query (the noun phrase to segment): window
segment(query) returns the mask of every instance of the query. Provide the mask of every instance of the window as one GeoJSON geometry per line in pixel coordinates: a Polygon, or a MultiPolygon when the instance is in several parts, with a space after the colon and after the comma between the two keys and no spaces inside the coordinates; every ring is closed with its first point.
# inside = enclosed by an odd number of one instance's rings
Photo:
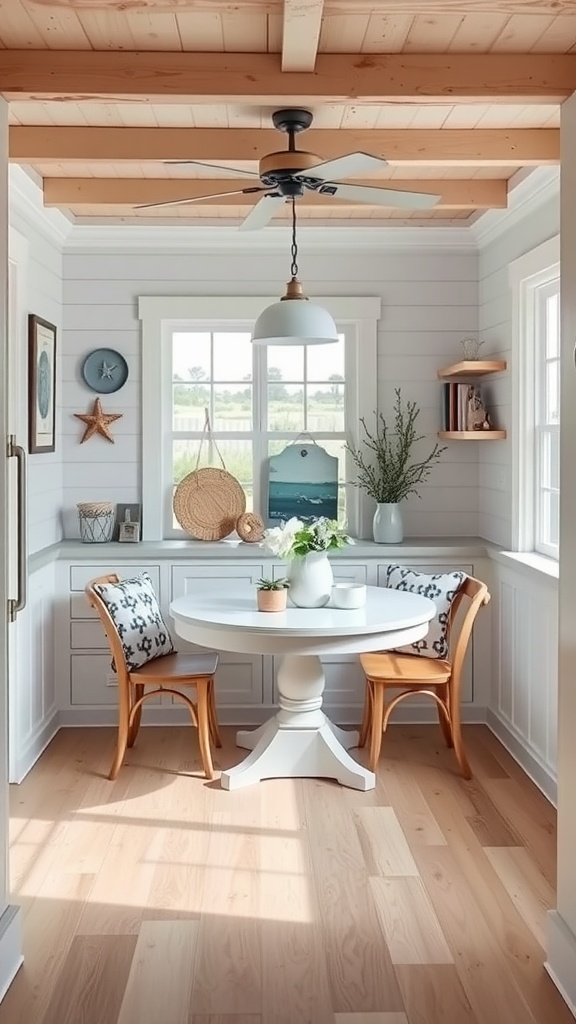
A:
{"type": "Polygon", "coordinates": [[[513,350],[513,364],[517,369],[514,377],[516,422],[514,445],[515,479],[518,485],[513,489],[514,509],[515,545],[518,551],[534,551],[557,559],[559,541],[560,321],[559,239],[552,239],[513,263],[510,271],[514,297],[513,350]]]}
{"type": "Polygon", "coordinates": [[[267,456],[277,454],[291,441],[309,434],[331,454],[338,457],[340,470],[339,513],[342,519],[347,514],[344,476],[346,428],[345,357],[345,333],[340,334],[338,343],[330,347],[329,357],[322,346],[252,346],[249,332],[228,330],[195,330],[193,325],[179,325],[170,329],[170,346],[172,362],[172,460],[174,486],[196,467],[217,464],[220,454],[226,467],[241,483],[246,494],[248,510],[265,508],[265,484],[259,471],[267,456]],[[210,441],[205,431],[206,416],[210,425],[210,441]]]}
{"type": "Polygon", "coordinates": [[[318,299],[333,314],[339,329],[339,342],[328,346],[253,346],[250,340],[252,323],[270,298],[232,298],[141,297],[140,314],[143,324],[143,519],[145,540],[184,536],[171,512],[174,486],[196,466],[219,465],[219,452],[228,470],[241,482],[247,496],[247,508],[266,513],[266,459],[297,439],[310,436],[339,460],[339,513],[353,533],[359,534],[365,521],[362,494],[347,484],[346,440],[357,442],[359,416],[370,417],[376,407],[376,325],[380,303],[378,299],[318,299]],[[205,431],[206,411],[211,425],[210,441],[205,431]]]}
{"type": "Polygon", "coordinates": [[[534,476],[535,480],[534,497],[534,546],[536,551],[558,558],[559,533],[559,410],[560,388],[560,288],[559,279],[534,287],[535,311],[535,339],[534,452],[534,476]]]}

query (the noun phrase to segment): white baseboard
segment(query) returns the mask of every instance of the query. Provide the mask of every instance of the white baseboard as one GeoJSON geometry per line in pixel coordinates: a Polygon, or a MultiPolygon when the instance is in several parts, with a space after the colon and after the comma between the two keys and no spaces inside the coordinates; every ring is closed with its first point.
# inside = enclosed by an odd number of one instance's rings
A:
{"type": "Polygon", "coordinates": [[[576,937],[568,927],[566,923],[556,909],[548,912],[547,920],[548,926],[547,959],[544,966],[572,1013],[576,1018],[576,937]]]}
{"type": "Polygon", "coordinates": [[[16,764],[14,770],[15,777],[10,777],[9,783],[20,783],[30,770],[59,730],[60,726],[59,712],[53,707],[47,720],[27,739],[23,748],[18,750],[16,757],[16,764]]]}
{"type": "MultiPolygon", "coordinates": [[[[59,712],[58,723],[60,727],[107,726],[117,726],[117,711],[114,706],[106,707],[70,707],[59,712]]],[[[218,716],[221,725],[259,725],[268,719],[278,710],[276,706],[246,705],[219,709],[218,716]]],[[[155,707],[150,706],[143,711],[142,726],[185,725],[191,723],[187,710],[178,706],[155,707]]],[[[394,712],[391,724],[438,724],[437,710],[431,705],[410,705],[406,702],[394,712]]],[[[359,705],[331,705],[327,703],[324,707],[325,712],[336,724],[356,726],[361,722],[363,708],[359,705]]],[[[486,724],[486,708],[470,705],[462,707],[462,722],[470,724],[486,724]]]]}
{"type": "Polygon", "coordinates": [[[557,780],[550,767],[546,766],[535,751],[531,751],[525,739],[494,711],[488,708],[486,715],[486,723],[502,744],[515,759],[552,804],[556,807],[557,795],[557,780]]]}
{"type": "Polygon", "coordinates": [[[8,906],[0,918],[0,1001],[3,999],[18,970],[23,962],[21,924],[21,912],[18,906],[8,906]]]}

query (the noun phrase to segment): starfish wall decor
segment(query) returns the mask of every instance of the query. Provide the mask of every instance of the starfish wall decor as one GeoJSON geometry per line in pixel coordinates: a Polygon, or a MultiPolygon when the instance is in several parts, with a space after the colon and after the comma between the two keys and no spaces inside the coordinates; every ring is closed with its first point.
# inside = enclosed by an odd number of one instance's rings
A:
{"type": "Polygon", "coordinates": [[[83,443],[94,435],[99,434],[108,440],[109,442],[114,443],[114,439],[111,434],[109,424],[121,418],[123,414],[105,414],[102,409],[101,401],[98,397],[94,403],[92,414],[73,414],[78,418],[82,420],[86,425],[84,433],[79,443],[83,443]]]}

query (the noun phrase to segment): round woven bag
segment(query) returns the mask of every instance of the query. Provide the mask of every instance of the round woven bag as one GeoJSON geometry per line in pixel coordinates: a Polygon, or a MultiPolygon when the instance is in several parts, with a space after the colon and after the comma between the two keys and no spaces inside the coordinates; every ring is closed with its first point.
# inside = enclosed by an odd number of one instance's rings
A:
{"type": "Polygon", "coordinates": [[[246,503],[244,491],[236,478],[223,469],[209,467],[195,470],[187,475],[178,485],[174,494],[173,503],[174,514],[179,524],[188,534],[196,539],[209,541],[220,540],[234,531],[239,516],[245,511],[246,503]]]}

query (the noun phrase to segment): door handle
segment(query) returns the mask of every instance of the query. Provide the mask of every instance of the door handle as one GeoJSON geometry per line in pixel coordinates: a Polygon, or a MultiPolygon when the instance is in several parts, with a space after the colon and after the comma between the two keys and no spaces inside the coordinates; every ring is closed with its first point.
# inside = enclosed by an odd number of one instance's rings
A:
{"type": "Polygon", "coordinates": [[[10,623],[15,621],[17,613],[23,610],[26,605],[27,597],[27,502],[26,479],[26,453],[24,448],[16,443],[15,435],[9,435],[7,445],[7,458],[16,458],[17,464],[17,597],[8,599],[8,614],[10,623]]]}

